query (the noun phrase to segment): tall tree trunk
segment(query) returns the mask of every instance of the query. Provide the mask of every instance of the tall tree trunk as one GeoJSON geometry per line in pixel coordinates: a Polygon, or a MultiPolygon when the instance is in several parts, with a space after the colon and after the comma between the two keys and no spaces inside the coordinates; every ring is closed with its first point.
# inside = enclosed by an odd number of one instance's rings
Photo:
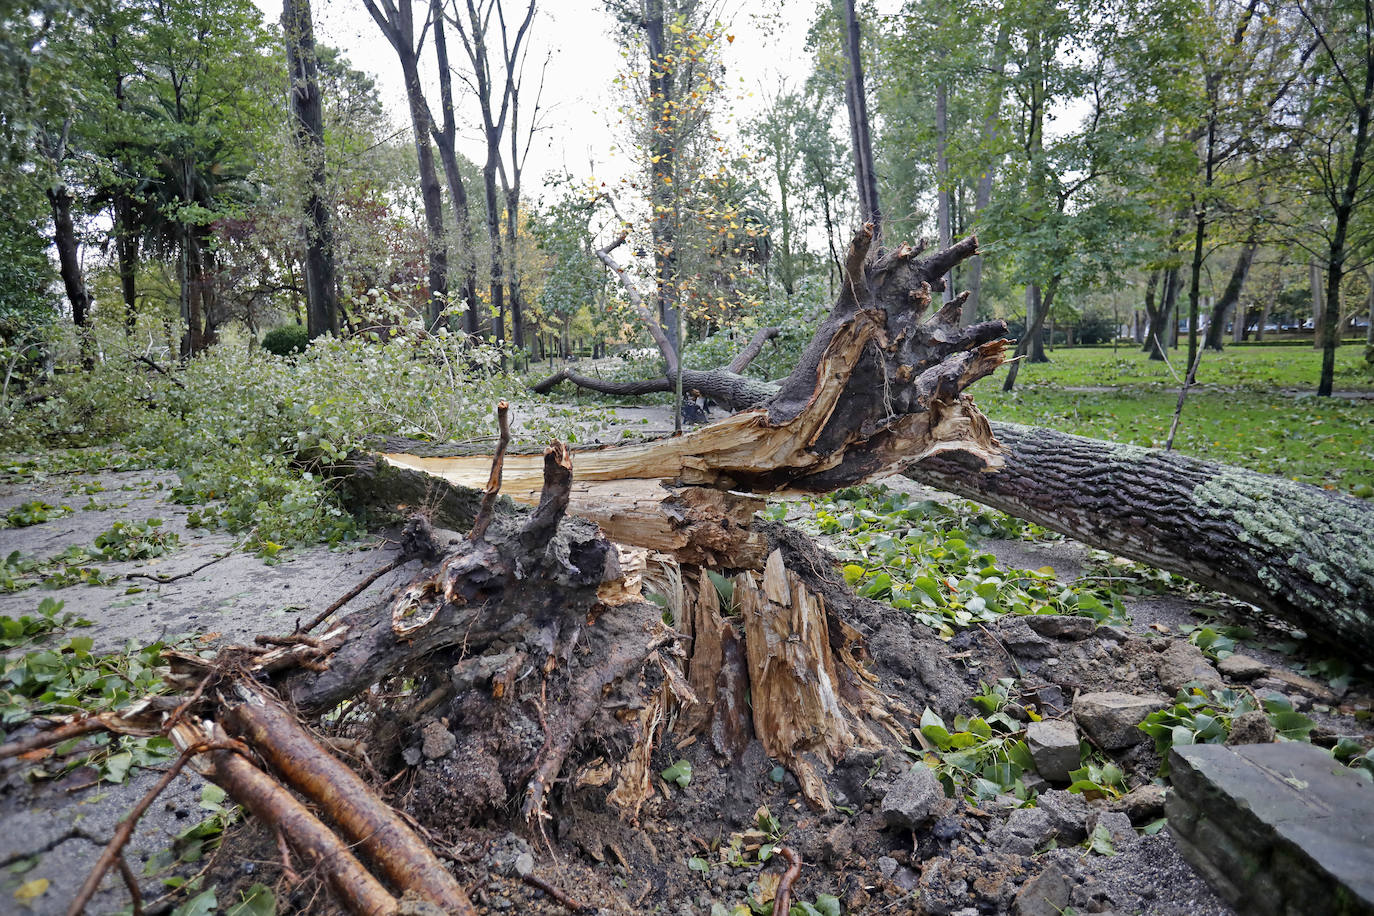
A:
{"type": "Polygon", "coordinates": [[[872,223],[877,234],[881,238],[882,218],[871,140],[871,130],[867,107],[862,56],[861,33],[854,0],[842,0],[846,63],[845,96],[850,125],[861,220],[872,223]]]}
{"type": "MultiPolygon", "coordinates": [[[[936,124],[937,223],[938,243],[941,248],[947,248],[952,242],[951,215],[951,198],[949,168],[946,149],[948,137],[947,113],[948,101],[948,88],[942,80],[937,86],[935,110],[936,124]]],[[[943,302],[950,302],[954,296],[952,272],[943,276],[944,286],[941,297],[943,302]]]]}
{"type": "MultiPolygon", "coordinates": [[[[1366,34],[1364,69],[1363,103],[1357,106],[1356,127],[1346,181],[1334,211],[1334,226],[1329,245],[1327,261],[1328,265],[1322,347],[1322,362],[1317,396],[1329,396],[1333,393],[1335,348],[1339,344],[1340,330],[1339,326],[1340,296],[1347,254],[1347,237],[1361,188],[1361,177],[1369,152],[1371,117],[1371,109],[1374,105],[1374,53],[1366,34]]],[[[1367,2],[1365,8],[1367,24],[1371,6],[1367,2]]]]}
{"type": "Polygon", "coordinates": [[[1042,289],[1038,283],[1032,283],[1026,289],[1027,334],[1029,341],[1029,361],[1035,363],[1049,362],[1045,352],[1043,328],[1049,316],[1050,297],[1042,298],[1042,289]]]}
{"type": "Polygon", "coordinates": [[[1323,347],[1323,337],[1325,329],[1326,300],[1322,284],[1322,273],[1321,268],[1316,258],[1312,257],[1309,261],[1309,277],[1312,305],[1312,317],[1314,336],[1313,349],[1320,351],[1323,347]]]}
{"type": "MultiPolygon", "coordinates": [[[[1208,199],[1214,180],[1216,127],[1216,113],[1214,108],[1210,113],[1205,132],[1204,179],[1203,199],[1194,201],[1194,244],[1191,265],[1189,288],[1188,338],[1189,344],[1186,365],[1190,367],[1194,364],[1198,347],[1198,338],[1200,314],[1200,293],[1202,266],[1205,255],[1205,239],[1208,216],[1208,199]]],[[[1209,73],[1209,87],[1213,78],[1209,73]]]]}
{"type": "Polygon", "coordinates": [[[431,325],[438,321],[448,298],[447,261],[447,242],[445,237],[441,188],[435,169],[430,139],[433,126],[419,74],[419,47],[416,43],[412,0],[387,0],[384,10],[377,6],[376,0],[364,0],[365,6],[396,52],[402,70],[416,150],[422,202],[426,223],[427,245],[427,268],[430,296],[427,316],[431,325]]]}
{"type": "Polygon", "coordinates": [[[523,350],[525,345],[523,303],[521,299],[517,263],[518,228],[520,189],[518,183],[513,183],[505,189],[506,217],[506,254],[508,259],[507,288],[512,324],[513,341],[517,350],[523,350]]]}
{"type": "Polygon", "coordinates": [[[442,126],[432,125],[432,133],[446,177],[459,238],[462,276],[460,293],[467,307],[463,317],[464,328],[469,335],[480,337],[482,333],[476,288],[477,271],[467,190],[460,170],[456,149],[456,122],[452,86],[452,74],[448,56],[442,0],[431,0],[431,16],[440,86],[442,126]]]}
{"type": "Polygon", "coordinates": [[[121,293],[124,304],[126,333],[133,333],[137,315],[137,275],[140,253],[140,241],[133,214],[133,200],[121,190],[117,194],[112,210],[116,252],[121,293]]]}
{"type": "Polygon", "coordinates": [[[54,226],[54,245],[58,252],[59,270],[66,296],[71,306],[73,319],[80,341],[83,362],[89,367],[92,361],[89,333],[91,299],[85,280],[80,258],[80,245],[75,230],[72,214],[73,198],[65,184],[57,184],[46,192],[52,210],[54,226]]]}
{"type": "Polygon", "coordinates": [[[1369,284],[1369,289],[1366,302],[1367,306],[1368,322],[1366,334],[1366,346],[1374,346],[1374,264],[1367,269],[1367,277],[1369,284]]]}
{"type": "Polygon", "coordinates": [[[284,0],[282,22],[290,81],[290,105],[295,125],[295,144],[306,161],[309,186],[305,206],[307,224],[305,268],[308,337],[312,339],[339,331],[332,223],[324,197],[327,178],[323,138],[323,115],[310,0],[284,0]]]}
{"type": "Polygon", "coordinates": [[[411,54],[402,61],[416,150],[427,236],[429,299],[428,323],[432,326],[438,322],[447,303],[448,288],[447,271],[447,244],[445,235],[441,188],[435,169],[430,139],[431,126],[427,104],[423,97],[416,57],[411,54]]]}
{"type": "MultiPolygon", "coordinates": [[[[1144,347],[1149,353],[1152,360],[1167,361],[1167,348],[1174,345],[1177,337],[1177,323],[1173,318],[1181,281],[1180,271],[1177,265],[1161,269],[1160,305],[1157,310],[1153,309],[1154,298],[1152,285],[1147,296],[1146,305],[1149,318],[1149,327],[1144,347]]],[[[1187,223],[1188,209],[1184,206],[1174,215],[1167,245],[1168,252],[1176,253],[1187,223]]]]}
{"type": "MultiPolygon", "coordinates": [[[[1205,345],[1207,349],[1220,351],[1223,347],[1225,320],[1228,313],[1235,309],[1234,321],[1237,329],[1242,328],[1244,323],[1244,312],[1239,306],[1240,296],[1258,247],[1258,241],[1253,235],[1242,247],[1222,295],[1213,307],[1206,336],[1205,345]]],[[[1239,332],[1234,336],[1239,339],[1239,332]]]]}
{"type": "MultiPolygon", "coordinates": [[[[1016,357],[1023,357],[1029,348],[1034,347],[1039,339],[1046,318],[1051,308],[1061,278],[1057,275],[1052,277],[1041,298],[1038,286],[1034,287],[1034,302],[1031,288],[1027,288],[1027,327],[1018,344],[1002,387],[1004,391],[1013,391],[1022,361],[1016,357]]],[[[1042,349],[1042,362],[1047,362],[1042,349]]]]}
{"type": "Polygon", "coordinates": [[[189,358],[199,353],[204,347],[202,300],[198,287],[203,272],[199,242],[189,227],[183,225],[181,296],[183,315],[186,326],[181,350],[184,358],[189,358]]]}
{"type": "Polygon", "coordinates": [[[642,27],[645,33],[648,67],[650,119],[654,126],[651,148],[652,186],[650,196],[655,211],[651,221],[654,249],[658,319],[675,353],[682,349],[679,337],[678,266],[676,235],[679,217],[675,184],[676,149],[672,110],[676,100],[673,96],[673,74],[676,64],[668,58],[665,41],[665,17],[663,0],[645,0],[642,27]]]}
{"type": "MultiPolygon", "coordinates": [[[[981,142],[986,148],[997,135],[1000,123],[998,115],[1002,98],[1001,89],[1010,42],[1009,28],[1005,21],[999,25],[991,67],[994,83],[984,115],[981,142]]],[[[981,285],[983,269],[982,255],[974,255],[969,262],[968,285],[969,296],[965,303],[962,322],[966,326],[976,321],[981,301],[981,285]]],[[[973,221],[977,219],[990,203],[995,167],[989,163],[980,174],[975,188],[973,221]]]]}
{"type": "Polygon", "coordinates": [[[485,197],[486,224],[489,246],[489,302],[494,324],[493,336],[499,344],[506,340],[506,307],[504,299],[503,258],[503,248],[500,227],[500,216],[496,186],[496,168],[490,152],[491,139],[489,137],[489,159],[482,169],[485,197]]]}

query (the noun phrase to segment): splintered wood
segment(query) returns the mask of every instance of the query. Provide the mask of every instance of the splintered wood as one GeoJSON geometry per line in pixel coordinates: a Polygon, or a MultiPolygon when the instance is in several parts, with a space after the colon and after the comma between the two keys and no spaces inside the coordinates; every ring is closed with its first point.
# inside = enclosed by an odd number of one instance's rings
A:
{"type": "Polygon", "coordinates": [[[750,677],[754,728],[769,756],[784,762],[797,778],[806,797],[812,804],[829,809],[829,796],[812,757],[829,769],[854,742],[838,693],[823,601],[808,591],[798,578],[784,568],[780,551],[770,556],[761,580],[749,571],[736,575],[734,594],[743,618],[750,677]]]}
{"type": "Polygon", "coordinates": [[[690,608],[683,614],[682,629],[693,638],[687,680],[699,703],[686,705],[678,716],[677,731],[709,735],[714,751],[732,760],[738,757],[756,733],[768,754],[786,765],[796,776],[809,803],[826,810],[831,806],[819,766],[829,768],[852,747],[878,747],[881,743],[868,724],[878,722],[905,740],[891,701],[876,689],[874,676],[865,669],[861,634],[833,615],[797,575],[786,568],[780,550],[768,556],[762,575],[743,570],[731,579],[730,609],[738,618],[722,614],[720,591],[705,570],[700,570],[690,608]]]}

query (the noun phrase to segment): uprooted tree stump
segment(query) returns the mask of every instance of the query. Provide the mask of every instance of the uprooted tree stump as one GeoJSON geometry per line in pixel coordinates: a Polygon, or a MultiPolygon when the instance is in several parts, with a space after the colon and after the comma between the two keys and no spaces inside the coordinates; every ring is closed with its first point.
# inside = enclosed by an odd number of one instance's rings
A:
{"type": "MultiPolygon", "coordinates": [[[[804,796],[819,810],[831,807],[827,773],[853,747],[900,746],[910,739],[909,710],[878,688],[851,612],[854,599],[818,551],[798,533],[754,520],[760,493],[788,490],[825,491],[891,473],[917,458],[956,451],[988,465],[997,463],[997,440],[964,389],[1000,365],[1006,344],[1001,321],[960,329],[958,299],[924,320],[941,275],[977,249],[972,239],[925,257],[909,245],[870,255],[871,230],[864,229],[850,246],[844,291],[791,376],[758,406],[680,437],[573,453],[557,442],[537,456],[509,454],[506,404],[499,405],[501,434],[495,455],[447,457],[393,449],[337,469],[353,499],[467,530],[466,537],[444,534],[422,518],[409,521],[402,550],[425,561],[422,573],[383,604],[244,646],[226,647],[214,659],[170,652],[171,678],[184,697],[146,705],[90,726],[133,732],[170,732],[188,762],[272,827],[296,856],[319,870],[343,907],[355,913],[394,912],[401,895],[417,896],[452,913],[473,912],[466,895],[437,860],[420,834],[312,736],[308,723],[328,713],[334,729],[363,737],[381,774],[397,774],[426,758],[436,763],[414,773],[408,791],[440,820],[421,826],[441,834],[459,824],[500,818],[512,801],[531,832],[546,834],[553,790],[604,792],[604,802],[632,822],[655,789],[652,755],[668,733],[704,736],[721,759],[736,760],[752,738],[795,774],[804,796]]],[[[801,866],[789,849],[789,875],[801,866]]]]}

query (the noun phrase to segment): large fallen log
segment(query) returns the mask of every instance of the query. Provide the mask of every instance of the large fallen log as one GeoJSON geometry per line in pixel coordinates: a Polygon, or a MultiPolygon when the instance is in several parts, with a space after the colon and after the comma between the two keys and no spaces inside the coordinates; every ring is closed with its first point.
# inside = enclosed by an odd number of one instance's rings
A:
{"type": "Polygon", "coordinates": [[[1119,555],[1170,571],[1276,614],[1334,650],[1365,665],[1374,654],[1374,504],[1285,479],[1163,451],[1107,442],[1036,427],[994,422],[991,428],[1004,447],[1002,467],[990,473],[954,454],[930,456],[905,472],[913,480],[967,497],[1119,555]]]}

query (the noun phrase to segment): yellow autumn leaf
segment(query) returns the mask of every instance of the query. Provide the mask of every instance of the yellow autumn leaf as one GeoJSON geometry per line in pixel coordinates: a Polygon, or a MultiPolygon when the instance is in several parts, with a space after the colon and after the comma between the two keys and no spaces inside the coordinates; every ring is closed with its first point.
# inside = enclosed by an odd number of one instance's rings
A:
{"type": "Polygon", "coordinates": [[[22,884],[13,894],[15,900],[22,906],[28,907],[48,889],[50,883],[48,878],[38,878],[22,884]]]}
{"type": "Polygon", "coordinates": [[[775,899],[781,875],[775,872],[765,872],[758,877],[759,891],[757,898],[760,904],[765,904],[775,899]]]}

